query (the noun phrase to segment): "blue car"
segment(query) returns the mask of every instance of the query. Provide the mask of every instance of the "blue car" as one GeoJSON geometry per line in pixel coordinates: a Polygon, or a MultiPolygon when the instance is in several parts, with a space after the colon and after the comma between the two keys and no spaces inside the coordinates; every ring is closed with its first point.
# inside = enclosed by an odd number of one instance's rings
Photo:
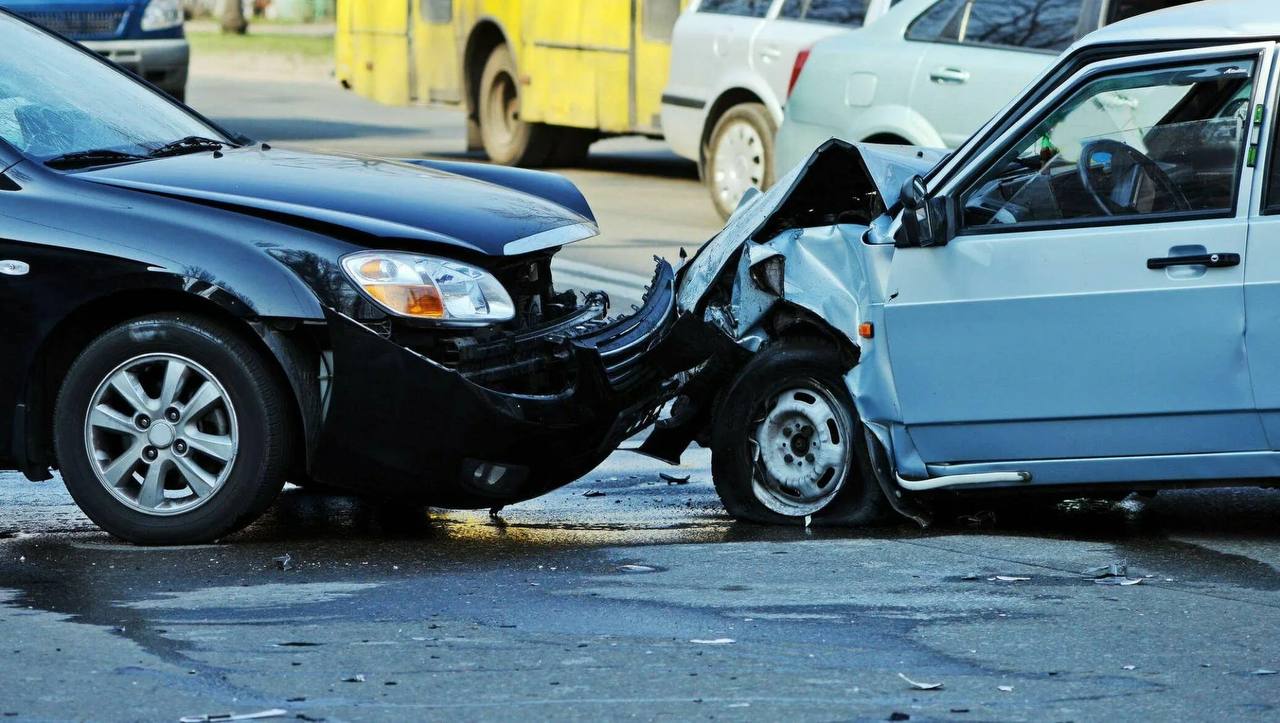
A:
{"type": "Polygon", "coordinates": [[[79,43],[141,77],[180,101],[185,101],[190,51],[183,29],[184,15],[180,0],[0,0],[0,6],[79,43]]]}
{"type": "Polygon", "coordinates": [[[715,482],[726,508],[739,518],[768,522],[865,523],[892,507],[923,520],[935,492],[983,489],[1124,491],[1182,485],[1274,484],[1280,473],[1280,162],[1276,154],[1276,58],[1280,19],[1274,0],[1209,0],[1134,18],[1095,32],[1073,45],[1013,102],[953,153],[830,141],[772,190],[745,203],[681,274],[678,304],[683,315],[712,325],[728,348],[702,372],[721,376],[688,382],[676,416],[651,437],[648,450],[672,460],[681,450],[679,431],[709,418],[715,482]]]}

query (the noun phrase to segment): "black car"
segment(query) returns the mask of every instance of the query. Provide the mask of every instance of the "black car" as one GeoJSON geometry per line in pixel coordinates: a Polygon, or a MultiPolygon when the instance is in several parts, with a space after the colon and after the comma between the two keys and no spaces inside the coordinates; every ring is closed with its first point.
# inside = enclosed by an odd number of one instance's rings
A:
{"type": "Polygon", "coordinates": [[[101,528],[139,543],[187,543],[218,538],[250,522],[268,506],[287,479],[328,484],[446,507],[481,508],[527,499],[573,480],[600,462],[622,439],[651,421],[668,392],[662,342],[672,325],[673,273],[661,261],[642,307],[628,317],[609,317],[607,296],[555,289],[549,262],[560,246],[598,233],[592,212],[577,188],[559,176],[490,166],[305,153],[269,147],[232,134],[87,51],[0,11],[0,362],[0,463],[38,481],[57,468],[79,505],[101,528]]]}

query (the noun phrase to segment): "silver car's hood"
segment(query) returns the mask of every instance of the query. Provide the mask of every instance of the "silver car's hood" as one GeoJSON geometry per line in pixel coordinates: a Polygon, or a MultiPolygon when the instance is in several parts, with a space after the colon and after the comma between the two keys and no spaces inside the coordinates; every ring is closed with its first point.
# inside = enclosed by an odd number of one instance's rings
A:
{"type": "Polygon", "coordinates": [[[795,168],[766,192],[749,197],[730,218],[723,230],[707,243],[681,272],[678,302],[681,310],[687,312],[695,309],[707,290],[723,273],[725,265],[740,247],[749,240],[764,242],[787,230],[839,224],[857,224],[867,226],[897,205],[902,187],[913,176],[927,172],[946,157],[947,150],[873,144],[852,144],[833,138],[820,146],[806,161],[795,168]]]}

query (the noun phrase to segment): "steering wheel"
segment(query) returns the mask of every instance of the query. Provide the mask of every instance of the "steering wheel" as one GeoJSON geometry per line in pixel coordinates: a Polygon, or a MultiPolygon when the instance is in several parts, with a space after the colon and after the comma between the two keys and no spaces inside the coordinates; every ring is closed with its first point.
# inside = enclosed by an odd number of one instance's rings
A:
{"type": "Polygon", "coordinates": [[[1154,161],[1143,153],[1124,143],[1110,139],[1098,139],[1084,144],[1078,163],[1078,171],[1081,182],[1092,199],[1105,215],[1110,216],[1136,213],[1137,172],[1145,174],[1164,195],[1168,196],[1179,211],[1191,211],[1190,203],[1165,171],[1154,161]],[[1096,187],[1091,169],[1094,156],[1107,152],[1112,158],[1112,167],[1116,167],[1116,158],[1121,155],[1129,160],[1129,168],[1124,170],[1134,174],[1130,179],[1129,202],[1125,205],[1113,199],[1114,191],[1110,194],[1100,192],[1096,187]]]}

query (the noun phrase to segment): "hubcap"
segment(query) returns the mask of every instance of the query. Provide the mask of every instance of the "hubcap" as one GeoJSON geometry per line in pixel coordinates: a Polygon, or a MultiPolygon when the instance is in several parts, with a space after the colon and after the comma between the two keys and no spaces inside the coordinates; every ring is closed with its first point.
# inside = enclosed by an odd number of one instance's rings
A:
{"type": "Polygon", "coordinates": [[[713,178],[715,195],[723,207],[730,210],[735,208],[750,188],[762,188],[765,174],[765,153],[763,140],[755,127],[745,121],[734,121],[721,134],[713,154],[713,178]]]}
{"type": "Polygon", "coordinates": [[[754,465],[753,490],[758,500],[772,511],[789,516],[810,515],[822,509],[835,497],[845,482],[852,458],[847,415],[838,412],[839,404],[827,390],[817,383],[809,383],[788,389],[768,401],[749,441],[754,465]]]}
{"type": "Polygon", "coordinates": [[[519,126],[519,94],[513,78],[504,72],[495,77],[489,93],[485,123],[491,134],[492,139],[503,145],[507,145],[511,143],[519,126]]]}
{"type": "Polygon", "coordinates": [[[234,407],[224,387],[212,374],[191,359],[175,354],[148,354],[127,361],[108,374],[94,392],[85,421],[86,450],[97,479],[117,499],[134,510],[154,515],[171,515],[187,512],[205,503],[223,486],[233,467],[238,449],[238,432],[234,407]]]}

